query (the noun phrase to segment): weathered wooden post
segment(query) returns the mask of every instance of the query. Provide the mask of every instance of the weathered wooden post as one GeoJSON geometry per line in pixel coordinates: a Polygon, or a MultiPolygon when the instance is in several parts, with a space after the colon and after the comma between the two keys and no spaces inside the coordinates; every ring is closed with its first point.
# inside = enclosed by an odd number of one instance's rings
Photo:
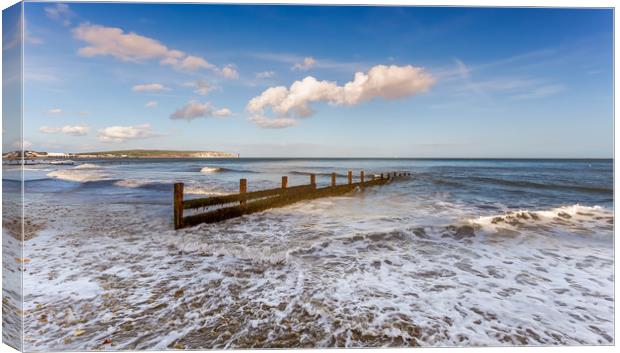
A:
{"type": "Polygon", "coordinates": [[[282,176],[282,180],[281,185],[282,189],[286,189],[288,185],[288,177],[286,176],[282,176]]]}
{"type": "Polygon", "coordinates": [[[184,183],[174,183],[173,202],[173,208],[174,228],[179,229],[183,227],[183,197],[184,183]]]}
{"type": "Polygon", "coordinates": [[[397,175],[397,172],[394,172],[394,177],[398,176],[397,175]]]}
{"type": "Polygon", "coordinates": [[[352,171],[348,171],[348,184],[351,185],[352,183],[353,178],[352,177],[352,171]]]}
{"type": "Polygon", "coordinates": [[[382,172],[380,175],[380,179],[383,180],[384,179],[384,175],[382,172]]]}
{"type": "Polygon", "coordinates": [[[240,204],[240,205],[244,205],[246,204],[246,200],[244,198],[247,191],[247,179],[240,179],[240,187],[239,192],[241,197],[240,204]]]}
{"type": "Polygon", "coordinates": [[[336,174],[335,172],[331,174],[331,185],[332,187],[336,186],[336,174]]]}
{"type": "Polygon", "coordinates": [[[360,184],[363,188],[364,184],[363,186],[364,182],[364,176],[365,174],[363,170],[361,170],[360,173],[360,184]]]}
{"type": "Polygon", "coordinates": [[[313,188],[316,188],[316,175],[314,174],[310,174],[310,186],[311,184],[313,188]]]}

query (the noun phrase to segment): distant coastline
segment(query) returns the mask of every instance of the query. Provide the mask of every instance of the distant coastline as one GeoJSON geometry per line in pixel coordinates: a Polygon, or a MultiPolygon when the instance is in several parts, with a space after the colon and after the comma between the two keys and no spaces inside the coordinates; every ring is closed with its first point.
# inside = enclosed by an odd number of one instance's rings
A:
{"type": "MultiPolygon", "coordinates": [[[[48,152],[24,151],[24,159],[47,159],[52,158],[56,159],[69,158],[75,159],[82,158],[180,158],[239,158],[239,154],[217,151],[193,151],[171,150],[159,150],[136,149],[132,150],[124,150],[77,153],[58,153],[48,152]]],[[[21,155],[20,151],[14,151],[3,154],[3,159],[20,159],[21,155]]]]}

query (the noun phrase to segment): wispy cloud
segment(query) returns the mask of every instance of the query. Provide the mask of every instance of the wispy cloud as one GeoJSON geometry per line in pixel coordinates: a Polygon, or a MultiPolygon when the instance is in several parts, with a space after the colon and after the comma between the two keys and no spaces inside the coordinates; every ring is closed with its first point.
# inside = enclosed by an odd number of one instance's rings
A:
{"type": "Polygon", "coordinates": [[[158,40],[137,34],[133,32],[126,32],[120,28],[84,23],[73,29],[73,34],[76,39],[87,43],[87,46],[80,48],[78,54],[85,57],[104,56],[110,56],[125,61],[139,63],[151,60],[159,60],[160,65],[168,65],[180,70],[189,71],[196,71],[202,69],[207,69],[227,78],[235,78],[239,76],[233,65],[227,65],[221,68],[209,62],[205,58],[195,55],[191,55],[179,50],[169,48],[158,40]]]}
{"type": "Polygon", "coordinates": [[[77,125],[73,126],[69,125],[66,125],[62,127],[55,127],[41,126],[39,129],[40,132],[47,134],[64,134],[74,136],[83,136],[87,134],[90,128],[84,125],[77,125]]]}
{"type": "Polygon", "coordinates": [[[48,110],[44,113],[51,115],[58,115],[63,113],[63,110],[60,108],[52,108],[48,110]]]}
{"type": "Polygon", "coordinates": [[[169,89],[162,84],[158,83],[149,83],[147,84],[142,84],[134,85],[131,89],[135,92],[159,92],[164,91],[169,89]]]}
{"type": "Polygon", "coordinates": [[[294,64],[292,68],[292,70],[306,71],[309,70],[316,65],[316,61],[314,58],[310,57],[305,57],[302,61],[294,64]]]}
{"type": "Polygon", "coordinates": [[[45,7],[44,9],[46,16],[51,19],[60,23],[64,26],[71,26],[71,20],[76,14],[72,11],[71,11],[68,5],[60,3],[54,4],[56,5],[45,7]]]}
{"type": "Polygon", "coordinates": [[[256,73],[255,77],[258,79],[263,79],[270,78],[275,76],[275,72],[273,71],[262,71],[264,72],[260,72],[256,73]]]}
{"type": "Polygon", "coordinates": [[[326,58],[306,57],[294,54],[286,53],[251,52],[249,53],[241,53],[255,59],[279,63],[292,66],[291,68],[298,64],[302,67],[306,60],[311,68],[349,72],[366,70],[373,64],[357,61],[347,61],[335,60],[326,58]]]}
{"type": "Polygon", "coordinates": [[[200,79],[190,82],[186,82],[183,86],[195,88],[194,93],[201,95],[206,95],[216,89],[216,86],[204,79],[200,79]]]}
{"type": "Polygon", "coordinates": [[[272,129],[280,129],[289,127],[297,125],[298,121],[294,119],[290,118],[268,118],[264,116],[260,115],[253,115],[248,118],[248,120],[256,125],[261,128],[272,129]]]}
{"type": "Polygon", "coordinates": [[[156,101],[150,101],[145,104],[146,109],[147,108],[154,108],[158,106],[158,102],[156,101]]]}

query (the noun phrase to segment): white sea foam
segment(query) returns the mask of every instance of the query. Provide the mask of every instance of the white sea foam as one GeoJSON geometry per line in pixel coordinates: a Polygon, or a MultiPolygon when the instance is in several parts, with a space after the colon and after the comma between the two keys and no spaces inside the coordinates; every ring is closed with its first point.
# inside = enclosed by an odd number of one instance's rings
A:
{"type": "Polygon", "coordinates": [[[47,176],[69,181],[82,182],[88,182],[104,180],[108,179],[109,176],[110,175],[100,170],[80,169],[65,169],[53,171],[47,174],[47,176]]]}
{"type": "MultiPolygon", "coordinates": [[[[449,192],[414,195],[387,186],[382,192],[369,190],[342,197],[326,198],[262,212],[217,224],[205,224],[176,231],[171,230],[169,206],[83,203],[78,207],[62,200],[33,195],[30,212],[49,222],[49,231],[27,242],[24,255],[32,260],[25,272],[26,330],[38,333],[27,338],[27,350],[110,349],[103,342],[110,338],[114,349],[167,349],[179,344],[187,348],[420,345],[424,346],[554,344],[609,344],[613,339],[613,212],[607,208],[576,205],[541,209],[484,213],[452,198],[449,192]],[[86,332],[78,337],[73,333],[78,329],[86,332]]],[[[186,193],[213,194],[218,188],[197,183],[186,183],[186,193]]]]}
{"type": "Polygon", "coordinates": [[[211,174],[216,173],[221,171],[221,168],[217,167],[210,167],[206,166],[201,169],[201,173],[206,174],[211,174]]]}
{"type": "Polygon", "coordinates": [[[151,184],[152,182],[151,180],[143,179],[123,179],[125,180],[120,180],[115,182],[114,185],[123,187],[132,188],[136,188],[143,187],[143,186],[151,184]]]}
{"type": "Polygon", "coordinates": [[[74,169],[101,169],[102,167],[102,166],[95,164],[87,163],[83,163],[85,164],[81,164],[74,167],[74,169]]]}

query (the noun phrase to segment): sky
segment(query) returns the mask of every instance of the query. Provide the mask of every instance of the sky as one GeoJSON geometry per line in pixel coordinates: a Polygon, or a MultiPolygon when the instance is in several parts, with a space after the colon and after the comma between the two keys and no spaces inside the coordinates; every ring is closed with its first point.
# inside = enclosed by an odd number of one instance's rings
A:
{"type": "Polygon", "coordinates": [[[613,12],[605,9],[482,8],[287,6],[258,6],[163,4],[26,3],[24,13],[24,142],[26,149],[60,152],[80,152],[142,148],[155,149],[210,150],[238,153],[243,157],[310,157],[609,158],[613,156],[613,12]]]}

